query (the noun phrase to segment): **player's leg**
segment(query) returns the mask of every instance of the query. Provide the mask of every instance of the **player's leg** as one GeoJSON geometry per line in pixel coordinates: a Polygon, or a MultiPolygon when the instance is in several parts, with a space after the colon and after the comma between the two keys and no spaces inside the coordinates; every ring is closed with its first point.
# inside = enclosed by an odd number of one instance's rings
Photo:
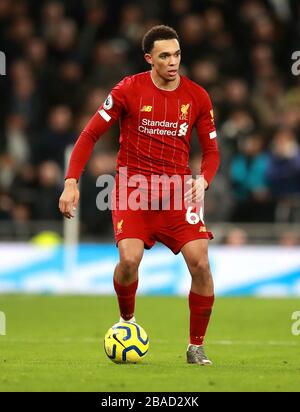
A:
{"type": "Polygon", "coordinates": [[[189,363],[198,363],[202,365],[210,365],[211,363],[204,354],[203,345],[206,332],[210,318],[214,301],[214,287],[212,275],[210,269],[208,258],[208,239],[198,239],[189,242],[184,245],[181,250],[190,272],[192,278],[191,289],[189,295],[190,321],[190,343],[188,348],[187,359],[189,363]]]}
{"type": "Polygon", "coordinates": [[[144,243],[141,239],[129,238],[127,239],[123,239],[118,242],[119,255],[120,259],[114,271],[114,286],[117,296],[119,305],[121,320],[134,321],[135,298],[138,285],[138,270],[144,251],[144,243]]]}
{"type": "Polygon", "coordinates": [[[191,292],[204,296],[212,296],[214,293],[214,285],[209,263],[208,256],[208,239],[197,239],[186,243],[181,250],[191,275],[192,280],[191,285],[191,292]]]}

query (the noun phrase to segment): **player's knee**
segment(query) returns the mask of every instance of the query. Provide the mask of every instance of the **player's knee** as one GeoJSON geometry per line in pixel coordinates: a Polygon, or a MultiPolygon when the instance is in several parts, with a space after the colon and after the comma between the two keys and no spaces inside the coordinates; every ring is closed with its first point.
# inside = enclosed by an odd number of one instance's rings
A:
{"type": "Polygon", "coordinates": [[[204,259],[202,259],[194,262],[193,263],[191,266],[191,272],[193,277],[200,278],[204,280],[207,279],[209,279],[211,276],[210,268],[208,260],[204,259]]]}
{"type": "Polygon", "coordinates": [[[213,289],[213,281],[211,273],[208,265],[202,265],[197,267],[199,268],[193,273],[192,274],[192,281],[194,285],[194,286],[198,286],[202,289],[204,288],[209,290],[213,289]]]}
{"type": "Polygon", "coordinates": [[[120,261],[120,264],[122,272],[123,272],[124,276],[128,275],[129,276],[136,273],[138,269],[140,263],[140,259],[138,256],[132,255],[131,255],[123,257],[120,261]]]}

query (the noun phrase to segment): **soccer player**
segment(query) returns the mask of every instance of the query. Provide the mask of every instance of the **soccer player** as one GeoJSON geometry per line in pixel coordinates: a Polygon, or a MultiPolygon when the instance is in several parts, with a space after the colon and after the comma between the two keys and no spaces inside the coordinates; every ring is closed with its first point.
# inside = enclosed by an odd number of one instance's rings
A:
{"type": "MultiPolygon", "coordinates": [[[[112,212],[115,237],[119,252],[119,262],[115,269],[113,281],[118,300],[120,312],[120,321],[134,322],[135,297],[138,285],[138,270],[145,248],[150,249],[157,240],[170,248],[174,254],[181,252],[185,260],[191,275],[191,289],[189,295],[190,323],[190,338],[187,350],[187,362],[203,365],[212,365],[205,354],[203,344],[214,301],[214,287],[208,259],[208,240],[214,236],[206,230],[202,217],[194,222],[187,218],[187,204],[178,211],[174,206],[165,211],[160,204],[158,210],[137,209],[128,207],[124,210],[119,206],[120,196],[119,191],[125,188],[121,180],[124,167],[128,172],[128,178],[137,175],[143,175],[147,182],[154,175],[170,177],[174,175],[182,177],[192,175],[188,165],[191,131],[196,127],[202,151],[202,160],[199,172],[203,179],[193,179],[191,188],[184,193],[186,202],[197,202],[200,182],[204,182],[204,190],[209,187],[217,171],[220,161],[211,101],[206,91],[201,87],[179,73],[181,53],[178,35],[174,29],[168,26],[160,25],[152,28],[145,35],[142,43],[145,59],[152,66],[150,71],[126,77],[112,89],[108,97],[88,123],[80,135],[73,149],[63,191],[59,203],[60,210],[67,219],[73,217],[79,198],[78,181],[96,143],[100,136],[119,119],[120,125],[120,145],[117,162],[117,169],[115,189],[116,206],[112,212]]],[[[128,187],[127,198],[134,188],[128,187]]],[[[159,191],[159,200],[165,196],[159,191]]]]}

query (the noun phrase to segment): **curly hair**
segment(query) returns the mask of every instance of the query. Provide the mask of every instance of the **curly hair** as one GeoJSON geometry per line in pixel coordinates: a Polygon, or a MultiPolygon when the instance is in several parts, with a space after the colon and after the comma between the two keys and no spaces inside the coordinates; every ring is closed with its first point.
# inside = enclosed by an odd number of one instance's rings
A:
{"type": "Polygon", "coordinates": [[[154,46],[154,42],[158,40],[166,40],[175,39],[179,41],[179,37],[176,31],[171,27],[164,25],[159,25],[152,27],[144,36],[142,42],[142,48],[145,54],[146,53],[150,53],[152,50],[154,46]]]}

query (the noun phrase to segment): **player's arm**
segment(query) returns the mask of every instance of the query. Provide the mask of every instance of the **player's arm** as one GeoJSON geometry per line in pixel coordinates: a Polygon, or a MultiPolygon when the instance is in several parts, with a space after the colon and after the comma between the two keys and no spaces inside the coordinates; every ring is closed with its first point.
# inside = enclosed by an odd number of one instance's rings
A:
{"type": "Polygon", "coordinates": [[[65,217],[70,218],[74,216],[74,212],[77,207],[79,197],[78,182],[88,160],[89,160],[95,144],[98,140],[118,119],[125,109],[125,103],[123,89],[124,80],[116,86],[103,104],[90,120],[78,138],[72,152],[65,180],[65,187],[59,201],[59,208],[61,212],[65,217]]]}
{"type": "Polygon", "coordinates": [[[196,124],[199,142],[202,150],[202,160],[201,164],[200,173],[203,176],[206,183],[206,188],[209,187],[215,176],[219,167],[220,163],[220,155],[217,142],[217,134],[214,119],[213,110],[212,106],[211,101],[206,91],[203,98],[203,102],[196,124]]]}
{"type": "Polygon", "coordinates": [[[199,141],[202,151],[202,158],[200,170],[200,174],[204,178],[197,181],[195,179],[191,182],[192,186],[185,194],[185,200],[190,201],[199,201],[202,196],[202,189],[206,190],[210,185],[219,167],[220,161],[220,155],[217,143],[217,137],[211,101],[207,93],[204,90],[201,96],[201,108],[196,123],[196,127],[199,141]]]}

